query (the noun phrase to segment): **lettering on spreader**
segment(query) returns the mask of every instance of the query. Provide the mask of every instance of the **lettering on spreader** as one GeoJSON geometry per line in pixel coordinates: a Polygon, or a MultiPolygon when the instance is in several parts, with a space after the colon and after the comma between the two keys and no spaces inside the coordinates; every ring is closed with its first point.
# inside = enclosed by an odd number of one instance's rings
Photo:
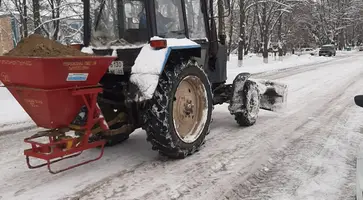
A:
{"type": "Polygon", "coordinates": [[[9,74],[4,73],[6,72],[1,72],[0,75],[0,80],[5,83],[11,83],[10,79],[8,75],[9,74]]]}
{"type": "Polygon", "coordinates": [[[86,71],[90,69],[90,65],[91,66],[97,65],[97,61],[76,61],[74,62],[63,62],[63,66],[67,66],[69,71],[86,71]]]}
{"type": "Polygon", "coordinates": [[[31,107],[36,108],[40,107],[41,104],[42,106],[43,102],[44,101],[33,99],[25,99],[23,100],[31,106],[31,107]]]}
{"type": "Polygon", "coordinates": [[[34,64],[30,61],[26,61],[16,60],[0,60],[0,64],[2,65],[6,65],[21,66],[31,66],[34,64]]]}

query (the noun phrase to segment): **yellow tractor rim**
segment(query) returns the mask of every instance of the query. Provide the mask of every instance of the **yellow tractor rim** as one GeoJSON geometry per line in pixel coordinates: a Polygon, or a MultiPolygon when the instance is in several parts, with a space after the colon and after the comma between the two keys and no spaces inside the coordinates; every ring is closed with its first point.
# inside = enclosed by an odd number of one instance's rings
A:
{"type": "Polygon", "coordinates": [[[173,104],[173,117],[174,125],[176,132],[178,136],[183,142],[187,143],[191,143],[197,140],[201,134],[205,126],[207,120],[208,106],[208,102],[206,89],[203,83],[198,77],[194,76],[187,76],[180,82],[175,94],[175,98],[173,104]]]}

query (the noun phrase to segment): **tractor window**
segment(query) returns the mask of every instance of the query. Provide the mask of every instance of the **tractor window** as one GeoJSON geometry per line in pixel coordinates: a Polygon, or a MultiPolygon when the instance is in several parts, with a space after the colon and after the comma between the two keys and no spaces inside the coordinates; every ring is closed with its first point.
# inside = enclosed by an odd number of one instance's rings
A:
{"type": "Polygon", "coordinates": [[[115,0],[91,0],[91,20],[93,29],[91,35],[91,44],[94,46],[99,47],[111,45],[129,45],[133,44],[146,43],[148,39],[148,34],[147,29],[144,0],[125,0],[121,1],[115,0]]]}
{"type": "Polygon", "coordinates": [[[185,36],[184,22],[183,18],[181,1],[179,0],[155,0],[155,6],[157,31],[157,35],[162,37],[171,38],[184,38],[185,36]]]}
{"type": "Polygon", "coordinates": [[[117,23],[116,4],[108,1],[96,0],[92,0],[91,3],[91,11],[92,27],[94,28],[92,31],[92,36],[91,43],[102,43],[98,45],[100,45],[113,40],[116,40],[118,36],[117,23]]]}
{"type": "Polygon", "coordinates": [[[205,39],[206,37],[205,25],[203,17],[203,15],[201,7],[201,0],[185,0],[185,4],[187,20],[188,24],[189,37],[192,39],[205,39]]]}

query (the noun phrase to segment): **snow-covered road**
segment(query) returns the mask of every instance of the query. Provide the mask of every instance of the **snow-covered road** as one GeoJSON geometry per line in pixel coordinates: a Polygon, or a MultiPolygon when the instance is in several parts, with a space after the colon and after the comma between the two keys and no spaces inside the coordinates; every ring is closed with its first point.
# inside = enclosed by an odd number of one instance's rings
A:
{"type": "MultiPolygon", "coordinates": [[[[355,160],[358,147],[363,142],[362,129],[363,110],[353,104],[354,95],[363,94],[363,57],[361,53],[357,53],[348,58],[336,58],[332,62],[281,71],[276,73],[255,75],[255,78],[265,78],[276,79],[289,85],[288,105],[286,109],[276,113],[261,111],[258,121],[254,126],[246,128],[238,127],[229,113],[226,105],[216,106],[213,115],[214,120],[205,145],[198,153],[183,160],[165,160],[156,153],[146,141],[145,133],[138,129],[127,142],[112,148],[107,148],[104,157],[99,161],[56,175],[49,174],[46,169],[28,170],[22,152],[28,146],[23,143],[23,138],[34,133],[28,131],[0,135],[0,200],[15,199],[104,199],[127,200],[135,199],[160,200],[180,199],[184,200],[241,199],[267,199],[286,200],[327,199],[332,200],[353,199],[355,183],[355,160]]],[[[99,150],[95,149],[84,153],[83,158],[98,156],[99,150]]]]}

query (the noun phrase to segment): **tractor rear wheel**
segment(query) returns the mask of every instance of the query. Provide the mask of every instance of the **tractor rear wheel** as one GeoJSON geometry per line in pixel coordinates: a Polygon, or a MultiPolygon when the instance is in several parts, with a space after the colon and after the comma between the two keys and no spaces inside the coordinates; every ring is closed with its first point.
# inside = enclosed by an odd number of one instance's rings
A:
{"type": "Polygon", "coordinates": [[[243,90],[243,100],[244,104],[243,105],[242,112],[235,113],[235,119],[240,126],[250,126],[254,124],[255,124],[256,120],[257,120],[260,106],[260,95],[257,84],[256,83],[249,80],[248,79],[245,83],[243,90]]]}
{"type": "Polygon", "coordinates": [[[153,145],[153,150],[157,150],[161,154],[171,158],[184,158],[198,150],[204,142],[205,137],[209,132],[209,128],[211,120],[211,116],[213,107],[211,86],[207,76],[203,70],[198,65],[196,61],[189,60],[180,64],[170,65],[166,66],[164,71],[160,77],[159,82],[153,97],[151,106],[146,113],[146,122],[143,128],[147,133],[147,140],[153,145]]]}

